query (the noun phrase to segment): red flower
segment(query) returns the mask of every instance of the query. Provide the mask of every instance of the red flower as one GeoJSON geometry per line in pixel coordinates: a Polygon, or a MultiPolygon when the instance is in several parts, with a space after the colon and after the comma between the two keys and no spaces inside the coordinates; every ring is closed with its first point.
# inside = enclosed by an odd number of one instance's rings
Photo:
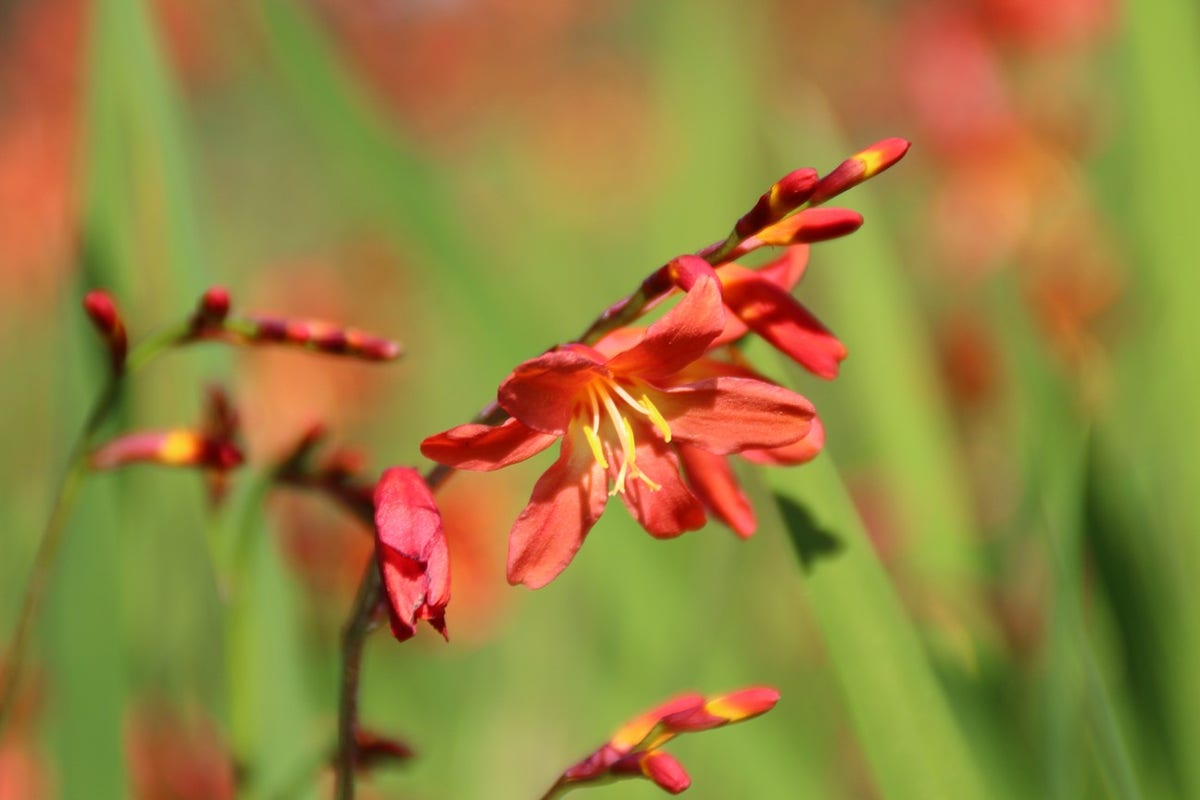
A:
{"type": "Polygon", "coordinates": [[[392,632],[400,642],[413,636],[418,619],[426,619],[433,628],[447,638],[444,614],[450,595],[449,558],[441,517],[431,492],[418,472],[410,467],[394,467],[385,471],[375,489],[376,554],[387,596],[392,632]]]}
{"type": "Polygon", "coordinates": [[[580,344],[563,345],[516,367],[497,392],[499,405],[513,417],[500,426],[464,425],[425,439],[421,450],[427,457],[456,468],[490,471],[526,459],[562,439],[561,457],[542,475],[509,537],[508,580],[535,588],[545,585],[566,567],[603,511],[609,494],[619,494],[634,517],[650,534],[664,539],[704,525],[704,507],[683,481],[672,444],[684,443],[717,455],[787,445],[808,435],[814,413],[811,403],[791,391],[758,379],[722,376],[681,384],[674,376],[702,356],[725,327],[719,285],[709,276],[700,276],[677,306],[648,328],[643,338],[631,348],[610,355],[580,344]]]}

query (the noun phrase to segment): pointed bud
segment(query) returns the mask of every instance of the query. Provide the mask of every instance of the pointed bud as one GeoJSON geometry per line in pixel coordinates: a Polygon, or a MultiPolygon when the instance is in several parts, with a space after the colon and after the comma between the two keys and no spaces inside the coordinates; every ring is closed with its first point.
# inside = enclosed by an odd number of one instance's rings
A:
{"type": "Polygon", "coordinates": [[[806,209],[771,226],[744,240],[729,253],[728,260],[733,260],[764,246],[789,246],[801,244],[810,244],[842,237],[858,230],[864,222],[862,215],[849,209],[834,207],[819,207],[806,209]]]}
{"type": "Polygon", "coordinates": [[[91,466],[96,469],[111,469],[134,463],[151,463],[168,466],[180,466],[203,467],[225,470],[241,465],[243,458],[241,452],[230,442],[211,439],[194,430],[180,429],[164,432],[140,432],[119,437],[100,447],[91,456],[91,466]]]}
{"type": "Polygon", "coordinates": [[[909,142],[900,138],[889,138],[876,143],[845,160],[836,168],[821,179],[808,199],[810,206],[816,206],[878,174],[887,169],[900,160],[907,152],[910,146],[909,142]]]}
{"type": "Polygon", "coordinates": [[[324,321],[287,319],[259,316],[246,319],[250,329],[245,336],[248,343],[271,342],[290,344],[330,354],[345,355],[372,361],[392,360],[402,355],[402,348],[398,343],[351,328],[344,328],[324,321]]]}
{"type": "Polygon", "coordinates": [[[112,370],[116,374],[123,372],[128,345],[126,330],[111,294],[101,290],[95,290],[88,293],[83,300],[83,307],[103,340],[109,352],[112,370]]]}
{"type": "Polygon", "coordinates": [[[613,775],[640,775],[650,779],[661,788],[672,794],[678,794],[689,788],[691,783],[689,775],[677,759],[660,749],[631,754],[615,762],[610,769],[613,775]]]}
{"type": "Polygon", "coordinates": [[[740,218],[735,225],[734,232],[738,239],[744,239],[777,222],[802,205],[809,197],[818,183],[818,173],[813,168],[802,168],[787,174],[772,186],[769,191],[763,194],[752,209],[740,218]]]}
{"type": "Polygon", "coordinates": [[[776,705],[780,696],[777,690],[767,687],[755,687],[712,698],[701,706],[681,711],[663,718],[662,725],[666,731],[677,733],[702,731],[749,719],[768,711],[776,705]]]}
{"type": "Polygon", "coordinates": [[[227,288],[220,286],[215,286],[207,290],[202,297],[196,312],[196,318],[211,324],[219,324],[225,320],[228,315],[231,304],[230,296],[227,288]]]}

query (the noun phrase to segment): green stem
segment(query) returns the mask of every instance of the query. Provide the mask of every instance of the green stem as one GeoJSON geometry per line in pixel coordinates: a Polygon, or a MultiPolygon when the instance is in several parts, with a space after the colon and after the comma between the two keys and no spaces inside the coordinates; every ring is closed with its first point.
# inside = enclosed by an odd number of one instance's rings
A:
{"type": "Polygon", "coordinates": [[[104,388],[96,400],[72,446],[66,468],[40,539],[27,586],[22,598],[16,626],[7,654],[8,664],[0,691],[0,736],[5,731],[14,705],[23,667],[29,648],[34,624],[38,618],[71,510],[83,481],[89,471],[88,458],[94,447],[96,435],[115,407],[128,377],[144,367],[156,357],[185,338],[188,330],[187,324],[167,329],[147,339],[131,351],[122,371],[111,374],[104,388]]]}

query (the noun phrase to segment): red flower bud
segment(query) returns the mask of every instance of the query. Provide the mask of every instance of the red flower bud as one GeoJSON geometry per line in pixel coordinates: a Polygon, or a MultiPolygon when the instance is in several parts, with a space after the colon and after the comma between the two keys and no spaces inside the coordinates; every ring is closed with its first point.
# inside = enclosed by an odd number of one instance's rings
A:
{"type": "Polygon", "coordinates": [[[808,199],[818,182],[818,173],[813,168],[802,168],[789,173],[782,178],[760,197],[755,206],[738,220],[733,229],[738,238],[746,238],[766,227],[777,222],[796,209],[808,199]]]}
{"type": "Polygon", "coordinates": [[[906,153],[911,145],[908,141],[898,138],[889,138],[876,143],[845,160],[830,173],[822,178],[813,191],[808,199],[810,206],[818,205],[878,174],[899,161],[906,153]]]}
{"type": "Polygon", "coordinates": [[[110,294],[101,290],[95,290],[88,293],[83,300],[83,307],[103,340],[109,352],[111,364],[114,373],[122,373],[128,346],[126,330],[120,315],[110,294]]]}
{"type": "Polygon", "coordinates": [[[162,432],[139,432],[117,438],[100,447],[92,454],[91,465],[96,469],[111,469],[134,463],[153,463],[168,466],[191,466],[225,470],[241,465],[243,458],[241,452],[230,442],[208,438],[199,432],[185,428],[162,432]]]}

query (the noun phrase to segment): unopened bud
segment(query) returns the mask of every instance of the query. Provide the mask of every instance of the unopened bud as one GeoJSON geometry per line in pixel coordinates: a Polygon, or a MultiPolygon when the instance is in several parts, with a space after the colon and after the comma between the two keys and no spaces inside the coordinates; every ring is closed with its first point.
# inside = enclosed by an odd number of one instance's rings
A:
{"type": "Polygon", "coordinates": [[[110,294],[102,290],[92,290],[83,298],[83,307],[108,349],[113,372],[118,374],[123,372],[128,345],[126,330],[120,315],[110,294]]]}
{"type": "Polygon", "coordinates": [[[876,143],[845,160],[836,168],[821,179],[808,199],[809,205],[814,206],[820,204],[878,174],[899,161],[907,152],[910,146],[909,141],[899,138],[889,138],[876,143]]]}
{"type": "Polygon", "coordinates": [[[733,228],[736,236],[744,239],[777,222],[799,207],[809,198],[818,182],[818,173],[813,168],[802,168],[787,174],[772,186],[769,191],[763,194],[752,209],[740,218],[733,228]]]}

